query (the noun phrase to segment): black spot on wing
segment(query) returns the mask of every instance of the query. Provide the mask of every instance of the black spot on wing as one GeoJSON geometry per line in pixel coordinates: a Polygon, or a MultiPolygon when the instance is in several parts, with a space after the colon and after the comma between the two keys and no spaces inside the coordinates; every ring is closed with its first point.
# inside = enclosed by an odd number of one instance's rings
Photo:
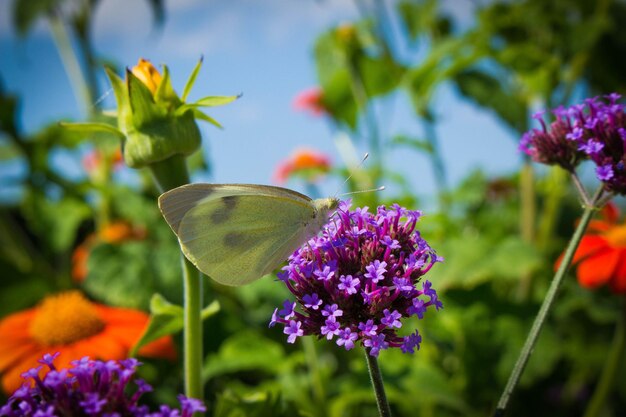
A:
{"type": "Polygon", "coordinates": [[[224,245],[231,248],[240,246],[240,245],[244,240],[244,234],[240,232],[228,232],[224,237],[224,245]]]}
{"type": "Polygon", "coordinates": [[[226,222],[231,217],[232,211],[236,206],[238,198],[237,196],[226,196],[221,199],[224,206],[222,209],[222,207],[213,212],[210,217],[212,224],[218,224],[226,222]]]}

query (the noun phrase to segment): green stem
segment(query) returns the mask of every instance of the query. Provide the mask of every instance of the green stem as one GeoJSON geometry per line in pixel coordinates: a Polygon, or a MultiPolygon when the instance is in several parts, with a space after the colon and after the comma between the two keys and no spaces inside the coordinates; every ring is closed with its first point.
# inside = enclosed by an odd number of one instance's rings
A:
{"type": "Polygon", "coordinates": [[[369,354],[369,349],[365,349],[365,354],[369,373],[374,390],[380,417],[391,417],[391,411],[386,396],[382,376],[378,365],[377,358],[369,354]]]}
{"type": "Polygon", "coordinates": [[[185,394],[189,397],[204,400],[202,379],[203,349],[202,323],[201,314],[203,302],[202,297],[203,293],[202,282],[202,277],[192,263],[181,253],[182,264],[183,268],[184,290],[184,365],[185,387],[185,394]]]}
{"type": "Polygon", "coordinates": [[[532,165],[528,159],[525,161],[520,173],[520,189],[521,219],[520,227],[522,239],[526,242],[531,243],[534,239],[534,233],[536,213],[534,178],[534,173],[532,165]]]}
{"type": "MultiPolygon", "coordinates": [[[[181,259],[183,271],[184,289],[184,364],[185,394],[189,397],[204,400],[202,379],[203,348],[202,323],[201,314],[203,302],[202,276],[191,262],[181,253],[181,259]]],[[[166,191],[188,183],[189,179],[185,157],[181,155],[177,155],[157,163],[151,164],[149,168],[156,183],[161,191],[166,191]]]]}
{"type": "Polygon", "coordinates": [[[305,356],[309,370],[314,399],[314,403],[319,408],[318,415],[325,416],[328,414],[325,407],[326,403],[326,394],[324,386],[323,376],[322,376],[316,347],[314,341],[311,337],[305,337],[300,340],[302,340],[305,356]]]}
{"type": "MultiPolygon", "coordinates": [[[[494,417],[503,416],[510,399],[519,381],[532,352],[544,323],[551,308],[578,246],[587,227],[596,209],[595,206],[585,206],[583,214],[579,223],[568,245],[561,263],[554,277],[541,307],[534,321],[512,372],[497,405],[494,415],[494,417]]],[[[599,199],[602,193],[602,187],[600,187],[592,199],[592,203],[596,203],[599,199]]]]}
{"type": "Polygon", "coordinates": [[[76,99],[78,103],[82,103],[84,109],[87,114],[91,114],[92,105],[95,99],[93,96],[85,75],[72,46],[71,41],[66,29],[64,22],[55,14],[51,14],[49,21],[53,38],[74,93],[76,99]]]}
{"type": "Polygon", "coordinates": [[[615,384],[622,359],[626,350],[626,298],[622,304],[622,313],[617,322],[612,345],[605,363],[597,386],[585,412],[584,417],[596,417],[600,416],[608,397],[612,390],[615,384]]]}

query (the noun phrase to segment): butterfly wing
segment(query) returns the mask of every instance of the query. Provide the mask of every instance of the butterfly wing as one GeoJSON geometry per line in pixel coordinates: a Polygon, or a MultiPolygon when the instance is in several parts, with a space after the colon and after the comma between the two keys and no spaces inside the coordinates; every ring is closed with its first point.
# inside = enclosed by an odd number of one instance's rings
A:
{"type": "Polygon", "coordinates": [[[293,191],[277,187],[250,185],[227,185],[195,184],[170,191],[160,198],[160,207],[166,219],[178,237],[183,251],[187,257],[200,270],[218,282],[227,285],[241,285],[251,282],[272,271],[309,237],[310,227],[318,212],[309,198],[293,191]]]}

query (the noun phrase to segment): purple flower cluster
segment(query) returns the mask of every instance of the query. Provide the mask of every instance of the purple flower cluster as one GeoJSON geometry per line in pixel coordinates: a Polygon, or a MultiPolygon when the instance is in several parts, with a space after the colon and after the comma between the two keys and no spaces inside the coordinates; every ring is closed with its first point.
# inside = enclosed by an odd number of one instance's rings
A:
{"type": "Polygon", "coordinates": [[[556,119],[548,128],[541,113],[532,116],[542,124],[542,129],[534,129],[524,134],[520,143],[520,149],[536,161],[547,164],[557,164],[571,172],[582,160],[592,160],[596,167],[596,175],[603,183],[607,191],[626,194],[626,170],[624,165],[626,161],[626,124],[625,105],[617,103],[621,95],[614,93],[605,96],[605,102],[595,98],[586,99],[584,103],[567,108],[560,107],[552,111],[556,119]]]}
{"type": "Polygon", "coordinates": [[[367,207],[350,211],[350,202],[341,202],[336,214],[320,233],[291,255],[279,278],[296,297],[296,301],[285,300],[282,309],[275,310],[270,323],[270,328],[277,323],[283,324],[288,343],[294,343],[299,336],[312,335],[331,340],[348,350],[360,342],[372,356],[378,356],[380,351],[392,347],[400,348],[405,353],[412,353],[420,347],[421,337],[418,332],[402,337],[396,333],[402,326],[401,318],[415,315],[421,319],[428,307],[442,308],[442,304],[429,281],[420,282],[421,278],[437,262],[441,261],[416,229],[416,224],[421,215],[418,211],[407,210],[395,204],[389,209],[383,206],[378,207],[376,214],[369,213],[367,207]]]}
{"type": "Polygon", "coordinates": [[[151,386],[141,379],[132,379],[140,363],[134,359],[106,362],[91,360],[87,357],[71,362],[72,368],[57,370],[53,363],[59,353],[53,355],[46,354],[39,362],[49,368],[45,376],[41,377],[42,365],[21,374],[26,381],[20,388],[16,390],[5,405],[0,408],[0,417],[54,417],[69,416],[80,417],[84,416],[111,417],[191,417],[194,412],[204,412],[205,408],[201,401],[180,395],[181,410],[173,409],[165,405],[160,406],[159,411],[150,412],[147,406],[137,404],[141,395],[152,390],[151,386]]]}

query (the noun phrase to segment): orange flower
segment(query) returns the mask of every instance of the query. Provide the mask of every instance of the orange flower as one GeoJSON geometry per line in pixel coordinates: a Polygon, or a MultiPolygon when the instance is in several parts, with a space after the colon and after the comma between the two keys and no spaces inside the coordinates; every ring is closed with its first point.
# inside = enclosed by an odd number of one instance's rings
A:
{"type": "Polygon", "coordinates": [[[331,163],[329,157],[322,153],[311,149],[302,148],[297,150],[286,160],[279,164],[273,176],[275,183],[285,183],[292,175],[297,174],[305,176],[308,181],[313,181],[322,174],[329,171],[331,163]]]}
{"type": "Polygon", "coordinates": [[[134,76],[136,76],[142,83],[148,87],[153,94],[155,93],[158,87],[162,80],[162,77],[158,70],[154,67],[150,61],[140,58],[137,65],[131,69],[134,76]]]}
{"type": "MultiPolygon", "coordinates": [[[[21,385],[22,381],[20,374],[38,365],[37,361],[46,353],[61,352],[57,366],[60,369],[69,367],[70,361],[86,356],[94,359],[117,360],[127,357],[130,349],[140,338],[148,322],[148,314],[137,310],[110,307],[90,302],[78,291],[70,291],[47,297],[36,307],[9,315],[0,321],[0,369],[2,388],[6,393],[11,393],[21,385]]],[[[171,337],[167,336],[159,339],[141,348],[138,353],[144,356],[176,359],[176,354],[171,337]]]]}
{"type": "Polygon", "coordinates": [[[84,168],[88,173],[92,173],[98,170],[102,162],[104,156],[110,158],[110,162],[114,169],[119,169],[123,164],[123,157],[120,148],[117,148],[113,153],[109,155],[105,155],[100,151],[96,149],[90,151],[83,157],[82,162],[84,168]]]}
{"type": "Polygon", "coordinates": [[[297,110],[307,111],[315,116],[320,116],[327,112],[323,100],[323,91],[319,88],[312,88],[299,93],[295,98],[293,103],[293,107],[297,110]]]}
{"type": "Polygon", "coordinates": [[[131,240],[143,240],[146,236],[146,231],[142,228],[135,227],[124,221],[114,221],[103,228],[96,234],[89,235],[74,251],[72,258],[72,277],[77,282],[82,282],[86,277],[88,272],[87,267],[88,258],[92,247],[99,242],[111,244],[119,244],[131,240]]]}
{"type": "Polygon", "coordinates": [[[602,220],[592,220],[589,225],[587,234],[584,235],[571,263],[578,263],[577,276],[580,285],[587,288],[596,288],[607,283],[614,293],[626,293],[626,223],[618,223],[619,212],[614,204],[608,204],[602,211],[602,220]]]}

